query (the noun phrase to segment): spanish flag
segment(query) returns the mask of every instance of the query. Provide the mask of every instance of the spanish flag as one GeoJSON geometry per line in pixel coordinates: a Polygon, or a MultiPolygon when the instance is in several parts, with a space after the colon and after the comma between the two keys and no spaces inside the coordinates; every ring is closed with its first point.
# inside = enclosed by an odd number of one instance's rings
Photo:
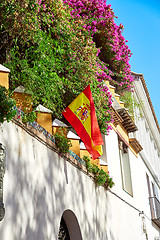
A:
{"type": "Polygon", "coordinates": [[[85,88],[85,89],[62,113],[63,115],[75,130],[85,145],[85,146],[87,150],[90,154],[92,158],[92,159],[96,159],[103,154],[102,147],[103,146],[100,146],[104,144],[98,124],[96,116],[95,108],[90,88],[90,85],[85,88]]]}

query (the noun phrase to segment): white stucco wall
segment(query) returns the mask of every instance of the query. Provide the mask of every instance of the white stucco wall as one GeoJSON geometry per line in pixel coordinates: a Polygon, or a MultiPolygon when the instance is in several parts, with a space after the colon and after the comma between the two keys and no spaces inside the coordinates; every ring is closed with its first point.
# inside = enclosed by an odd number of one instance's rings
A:
{"type": "Polygon", "coordinates": [[[138,211],[144,211],[148,236],[148,239],[154,240],[154,236],[159,236],[159,229],[153,225],[150,219],[150,213],[146,180],[145,174],[147,169],[140,157],[136,158],[134,154],[130,152],[130,159],[133,189],[133,197],[126,193],[122,188],[121,174],[117,135],[113,130],[110,135],[106,137],[107,158],[110,174],[114,178],[115,185],[111,192],[106,190],[102,187],[97,187],[90,177],[85,174],[33,137],[12,122],[8,123],[0,124],[0,141],[6,148],[6,170],[4,180],[4,201],[6,213],[4,218],[0,223],[0,240],[57,240],[61,217],[64,211],[68,209],[74,213],[78,220],[82,235],[83,240],[91,239],[96,240],[144,240],[146,237],[142,229],[142,223],[141,216],[138,211]]]}

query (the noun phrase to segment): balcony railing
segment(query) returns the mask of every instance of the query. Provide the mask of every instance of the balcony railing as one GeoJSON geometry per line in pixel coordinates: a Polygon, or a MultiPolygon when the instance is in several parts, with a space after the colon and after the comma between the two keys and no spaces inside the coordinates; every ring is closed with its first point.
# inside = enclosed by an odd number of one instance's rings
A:
{"type": "Polygon", "coordinates": [[[160,228],[160,204],[159,200],[155,197],[150,197],[149,199],[151,211],[151,217],[153,222],[160,228]]]}

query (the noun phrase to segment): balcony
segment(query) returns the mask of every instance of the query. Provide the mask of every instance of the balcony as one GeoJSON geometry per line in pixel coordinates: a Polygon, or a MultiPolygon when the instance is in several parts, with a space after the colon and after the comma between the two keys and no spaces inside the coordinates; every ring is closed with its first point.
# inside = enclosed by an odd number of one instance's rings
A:
{"type": "Polygon", "coordinates": [[[150,206],[151,210],[151,217],[153,222],[160,228],[160,204],[159,200],[155,197],[149,197],[150,206]]]}

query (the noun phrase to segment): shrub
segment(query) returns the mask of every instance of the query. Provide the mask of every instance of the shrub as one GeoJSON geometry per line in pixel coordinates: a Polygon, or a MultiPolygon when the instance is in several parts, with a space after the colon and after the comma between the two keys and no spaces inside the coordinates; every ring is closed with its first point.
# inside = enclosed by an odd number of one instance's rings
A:
{"type": "Polygon", "coordinates": [[[54,135],[55,137],[55,141],[56,145],[58,148],[60,153],[64,154],[68,152],[69,148],[70,147],[72,146],[71,141],[65,137],[64,133],[62,129],[61,129],[54,135]]]}
{"type": "Polygon", "coordinates": [[[2,124],[5,120],[10,121],[16,114],[16,110],[14,110],[15,100],[13,100],[10,96],[9,92],[8,91],[5,87],[0,86],[0,121],[2,124]]]}
{"type": "Polygon", "coordinates": [[[112,188],[114,184],[113,179],[102,169],[101,169],[96,165],[91,163],[90,158],[86,156],[83,156],[83,160],[87,163],[86,164],[87,171],[94,174],[94,177],[96,184],[105,186],[106,187],[112,188]]]}

